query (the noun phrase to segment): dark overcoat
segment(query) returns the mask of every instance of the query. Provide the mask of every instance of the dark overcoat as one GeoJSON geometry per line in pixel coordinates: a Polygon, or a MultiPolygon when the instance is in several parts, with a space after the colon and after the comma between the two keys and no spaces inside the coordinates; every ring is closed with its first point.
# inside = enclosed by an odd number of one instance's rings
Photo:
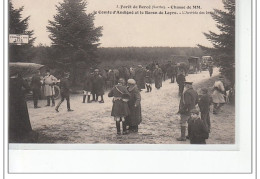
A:
{"type": "Polygon", "coordinates": [[[135,72],[135,79],[138,89],[145,89],[145,72],[143,68],[140,67],[136,69],[135,72]]]}
{"type": "Polygon", "coordinates": [[[180,74],[179,74],[176,79],[177,82],[179,86],[184,86],[184,82],[186,81],[185,76],[186,75],[180,74]]]}
{"type": "Polygon", "coordinates": [[[140,92],[136,85],[132,87],[128,87],[128,90],[130,94],[130,101],[129,99],[128,104],[130,111],[130,115],[126,117],[127,124],[130,126],[135,126],[139,125],[142,121],[141,108],[141,97],[140,92]]]}
{"type": "Polygon", "coordinates": [[[92,82],[93,82],[92,94],[96,94],[100,96],[100,95],[104,95],[105,80],[104,79],[101,75],[94,75],[92,82]]]}
{"type": "Polygon", "coordinates": [[[204,123],[200,118],[196,119],[193,119],[191,118],[188,123],[188,127],[190,142],[192,144],[206,144],[205,139],[207,139],[209,134],[208,131],[208,130],[204,123]]]}
{"type": "Polygon", "coordinates": [[[70,93],[70,83],[68,79],[69,78],[62,78],[60,82],[60,86],[61,96],[67,98],[65,97],[69,97],[70,93]]]}
{"type": "Polygon", "coordinates": [[[30,88],[31,86],[31,90],[37,90],[35,89],[40,90],[42,85],[41,80],[41,79],[40,75],[37,75],[37,74],[33,76],[31,81],[30,88]]]}
{"type": "Polygon", "coordinates": [[[92,82],[92,78],[94,77],[90,74],[87,74],[84,79],[83,86],[83,90],[86,91],[91,92],[92,90],[92,85],[93,87],[92,82]]]}
{"type": "Polygon", "coordinates": [[[152,72],[150,70],[146,70],[145,75],[145,83],[152,83],[152,72]]]}
{"type": "Polygon", "coordinates": [[[20,77],[17,78],[10,78],[9,85],[9,140],[12,141],[18,139],[16,138],[21,138],[28,134],[28,133],[32,131],[32,129],[28,112],[27,104],[25,100],[23,88],[29,91],[29,85],[20,77]]]}
{"type": "Polygon", "coordinates": [[[212,102],[212,98],[207,94],[204,94],[200,96],[198,104],[200,109],[200,112],[203,113],[208,113],[210,109],[210,106],[212,102]]]}
{"type": "Polygon", "coordinates": [[[162,68],[158,68],[156,69],[155,69],[153,73],[155,85],[156,88],[158,88],[162,87],[162,77],[163,73],[161,69],[162,68]]]}
{"type": "Polygon", "coordinates": [[[192,88],[190,88],[186,90],[181,97],[179,105],[179,113],[182,114],[186,115],[190,115],[190,111],[195,108],[196,104],[198,104],[198,93],[192,88]]]}
{"type": "Polygon", "coordinates": [[[167,76],[170,78],[175,75],[174,68],[174,66],[173,65],[169,65],[167,68],[167,76]]]}
{"type": "Polygon", "coordinates": [[[41,85],[42,87],[41,79],[40,75],[37,74],[33,76],[31,82],[30,87],[34,94],[35,95],[39,95],[40,97],[41,93],[41,85]]]}
{"type": "Polygon", "coordinates": [[[123,94],[127,94],[130,95],[126,87],[120,84],[113,87],[108,94],[108,97],[114,97],[113,102],[112,110],[111,112],[111,116],[118,117],[125,117],[129,115],[130,113],[130,111],[127,102],[122,100],[122,96],[123,94]]]}

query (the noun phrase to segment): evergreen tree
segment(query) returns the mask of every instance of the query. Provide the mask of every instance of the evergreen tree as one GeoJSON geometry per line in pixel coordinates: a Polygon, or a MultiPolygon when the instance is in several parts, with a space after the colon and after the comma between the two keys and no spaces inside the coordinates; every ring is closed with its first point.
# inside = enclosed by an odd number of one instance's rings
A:
{"type": "Polygon", "coordinates": [[[211,15],[214,20],[216,21],[217,25],[216,25],[220,32],[219,34],[210,31],[209,33],[204,33],[205,37],[212,43],[213,47],[211,48],[200,45],[198,45],[200,48],[208,54],[212,55],[215,61],[214,61],[216,65],[220,67],[220,72],[224,75],[233,83],[235,82],[235,0],[222,0],[224,5],[225,11],[216,9],[214,9],[214,11],[211,15]]]}
{"type": "Polygon", "coordinates": [[[23,19],[22,18],[21,12],[23,11],[23,7],[19,8],[20,9],[15,9],[11,1],[9,1],[9,34],[18,34],[29,35],[29,43],[27,44],[17,45],[13,44],[9,44],[9,61],[12,62],[19,62],[30,61],[30,60],[33,55],[30,51],[31,48],[35,40],[36,39],[32,37],[33,35],[33,30],[29,31],[28,28],[28,23],[30,16],[27,17],[23,19]]]}
{"type": "Polygon", "coordinates": [[[95,64],[96,55],[96,51],[99,44],[98,42],[100,37],[102,36],[102,27],[94,27],[94,13],[86,14],[86,8],[87,4],[85,0],[64,0],[63,2],[56,6],[57,11],[58,11],[56,15],[54,15],[54,21],[49,21],[49,26],[47,26],[47,29],[50,33],[49,37],[52,41],[52,44],[57,53],[59,57],[56,61],[57,63],[66,65],[72,73],[72,77],[73,83],[75,83],[77,64],[82,64],[83,61],[88,67],[95,64]]]}

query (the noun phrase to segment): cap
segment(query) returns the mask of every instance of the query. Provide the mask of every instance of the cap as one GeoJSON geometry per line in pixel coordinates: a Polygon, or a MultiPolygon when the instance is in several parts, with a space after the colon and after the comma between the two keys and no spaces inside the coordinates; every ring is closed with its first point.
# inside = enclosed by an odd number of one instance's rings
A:
{"type": "Polygon", "coordinates": [[[132,85],[136,84],[136,81],[133,79],[128,79],[127,83],[130,84],[134,84],[132,85]]]}
{"type": "Polygon", "coordinates": [[[99,69],[95,69],[94,72],[99,72],[99,69]]]}
{"type": "Polygon", "coordinates": [[[198,110],[194,108],[195,109],[193,109],[189,112],[191,113],[199,115],[199,111],[198,110]]]}
{"type": "Polygon", "coordinates": [[[120,78],[118,81],[118,83],[125,84],[125,79],[124,78],[120,78]]]}

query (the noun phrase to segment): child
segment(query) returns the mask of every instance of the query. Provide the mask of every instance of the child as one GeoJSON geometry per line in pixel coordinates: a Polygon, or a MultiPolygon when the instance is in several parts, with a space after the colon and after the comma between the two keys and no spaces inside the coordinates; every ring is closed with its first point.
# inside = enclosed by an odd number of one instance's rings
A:
{"type": "Polygon", "coordinates": [[[191,112],[191,117],[188,124],[188,128],[189,134],[190,144],[206,144],[205,138],[206,139],[208,139],[208,131],[204,123],[199,117],[199,111],[195,109],[192,109],[191,112]]]}
{"type": "Polygon", "coordinates": [[[210,132],[211,125],[210,121],[210,117],[209,113],[210,109],[210,106],[212,102],[212,100],[209,94],[208,95],[208,90],[205,88],[201,89],[201,91],[202,95],[200,96],[198,104],[200,109],[201,114],[201,118],[202,120],[205,124],[208,129],[208,132],[210,132]]]}

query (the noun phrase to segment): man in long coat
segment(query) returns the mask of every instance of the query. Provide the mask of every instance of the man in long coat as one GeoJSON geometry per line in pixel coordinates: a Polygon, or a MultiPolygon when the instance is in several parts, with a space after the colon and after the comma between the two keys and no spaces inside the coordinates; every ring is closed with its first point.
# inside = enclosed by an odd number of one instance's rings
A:
{"type": "Polygon", "coordinates": [[[167,76],[169,79],[170,77],[171,83],[175,83],[174,82],[175,78],[174,80],[175,77],[174,68],[173,64],[170,64],[169,62],[167,69],[167,76]]]}
{"type": "Polygon", "coordinates": [[[130,101],[129,99],[128,104],[130,111],[130,115],[126,117],[126,120],[129,127],[129,131],[132,132],[138,132],[138,125],[142,122],[141,107],[141,97],[140,92],[138,88],[134,79],[129,79],[127,83],[128,83],[128,90],[130,94],[130,101]]]}
{"type": "Polygon", "coordinates": [[[56,79],[53,75],[50,74],[50,70],[47,70],[46,73],[47,74],[44,78],[43,80],[44,88],[44,93],[47,98],[47,105],[45,106],[50,106],[50,98],[52,101],[52,106],[55,106],[54,93],[55,95],[54,86],[57,81],[57,77],[56,79]]]}
{"type": "Polygon", "coordinates": [[[42,85],[41,80],[40,71],[38,71],[37,74],[35,74],[32,78],[32,80],[30,86],[33,93],[34,108],[41,108],[38,105],[38,101],[40,97],[41,93],[41,87],[42,85]]]}
{"type": "Polygon", "coordinates": [[[153,72],[154,79],[155,85],[156,88],[159,89],[162,87],[162,77],[163,73],[161,67],[160,69],[158,64],[156,64],[156,67],[154,71],[153,72]]]}
{"type": "Polygon", "coordinates": [[[8,122],[9,128],[9,142],[19,142],[29,135],[32,131],[29,114],[28,112],[27,103],[26,103],[23,89],[25,89],[28,93],[30,89],[29,86],[26,82],[18,73],[14,72],[10,72],[9,87],[9,124],[8,122]]]}
{"type": "Polygon", "coordinates": [[[98,97],[101,96],[101,100],[98,102],[103,103],[104,103],[103,94],[104,96],[104,90],[105,82],[103,78],[99,73],[99,70],[97,69],[95,69],[93,78],[92,83],[93,84],[92,89],[93,100],[98,101],[98,97]]]}
{"type": "Polygon", "coordinates": [[[221,107],[225,104],[225,100],[224,96],[225,90],[223,82],[225,77],[221,76],[220,75],[219,80],[218,80],[215,82],[213,87],[214,89],[212,96],[213,102],[213,114],[218,114],[220,110],[221,107]]]}
{"type": "Polygon", "coordinates": [[[180,114],[181,119],[180,123],[181,129],[181,137],[177,138],[178,141],[185,141],[186,139],[185,133],[186,131],[187,123],[190,117],[190,111],[195,108],[195,107],[198,103],[198,93],[194,90],[192,86],[192,82],[185,82],[185,87],[183,95],[181,97],[179,105],[179,109],[178,113],[180,114]]]}
{"type": "Polygon", "coordinates": [[[213,68],[212,64],[209,64],[208,68],[210,76],[211,77],[213,73],[213,68]]]}
{"type": "Polygon", "coordinates": [[[145,72],[142,66],[143,65],[138,65],[137,69],[135,71],[135,79],[137,86],[140,91],[143,89],[145,89],[145,72]]]}

